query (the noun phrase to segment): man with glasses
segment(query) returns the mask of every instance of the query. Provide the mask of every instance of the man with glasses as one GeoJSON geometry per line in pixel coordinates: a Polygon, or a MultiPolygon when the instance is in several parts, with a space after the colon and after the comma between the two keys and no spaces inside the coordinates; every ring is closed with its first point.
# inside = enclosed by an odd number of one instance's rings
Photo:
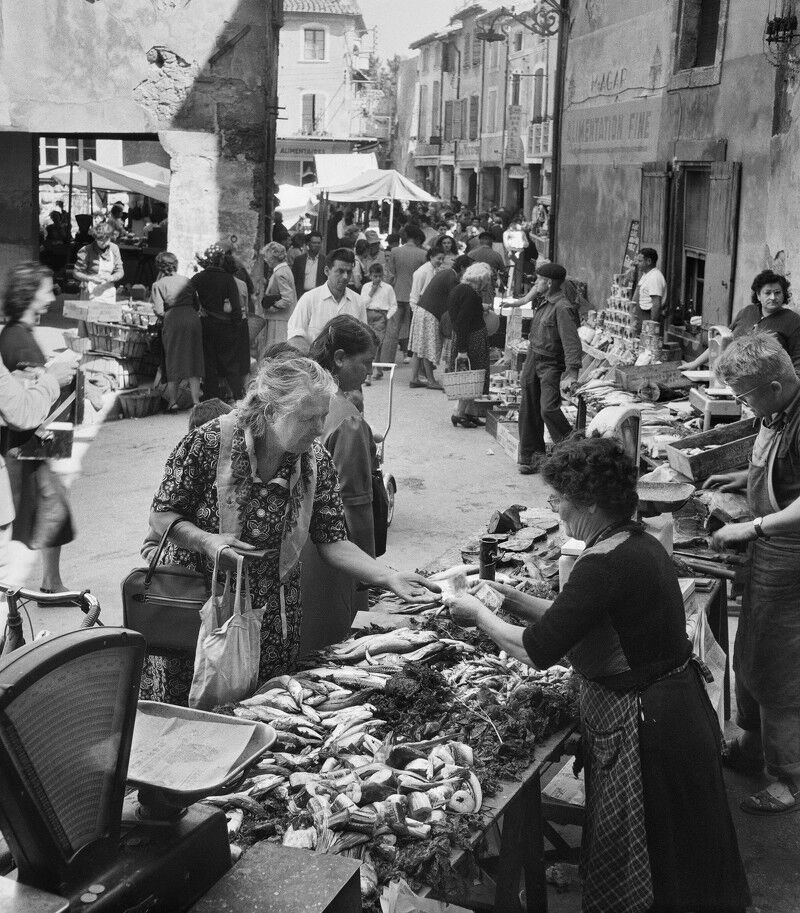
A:
{"type": "Polygon", "coordinates": [[[771,334],[757,333],[735,340],[718,359],[717,373],[733,390],[737,400],[748,405],[760,422],[748,470],[711,476],[703,487],[729,491],[746,488],[748,503],[754,520],[725,525],[712,536],[712,545],[718,549],[747,543],[749,565],[734,651],[736,682],[737,722],[743,731],[741,738],[724,743],[723,764],[741,773],[761,777],[765,763],[772,780],[768,786],[740,802],[742,810],[754,815],[772,816],[800,808],[800,383],[793,362],[780,342],[771,334]]]}

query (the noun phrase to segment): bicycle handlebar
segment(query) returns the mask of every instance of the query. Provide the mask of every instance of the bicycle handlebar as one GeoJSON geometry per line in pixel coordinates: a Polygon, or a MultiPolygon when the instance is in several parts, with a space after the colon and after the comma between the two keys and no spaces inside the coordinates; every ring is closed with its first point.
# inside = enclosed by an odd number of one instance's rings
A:
{"type": "Polygon", "coordinates": [[[9,599],[20,599],[38,602],[43,606],[73,602],[87,617],[82,623],[82,627],[90,627],[98,622],[100,611],[100,605],[97,599],[89,590],[79,591],[66,591],[55,593],[44,592],[30,589],[19,586],[0,583],[0,594],[9,599]]]}

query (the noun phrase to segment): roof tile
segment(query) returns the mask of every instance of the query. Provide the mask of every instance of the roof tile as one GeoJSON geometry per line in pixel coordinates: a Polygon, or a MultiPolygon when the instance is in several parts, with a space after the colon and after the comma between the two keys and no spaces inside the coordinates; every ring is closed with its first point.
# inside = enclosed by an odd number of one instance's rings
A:
{"type": "Polygon", "coordinates": [[[347,15],[361,17],[361,12],[356,0],[284,0],[284,12],[313,13],[347,15]]]}

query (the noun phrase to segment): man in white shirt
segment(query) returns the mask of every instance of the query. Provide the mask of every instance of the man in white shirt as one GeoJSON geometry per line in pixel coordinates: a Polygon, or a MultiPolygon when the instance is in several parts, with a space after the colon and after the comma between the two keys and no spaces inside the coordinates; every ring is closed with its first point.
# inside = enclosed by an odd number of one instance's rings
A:
{"type": "Polygon", "coordinates": [[[338,248],[327,255],[325,271],[328,280],[325,284],[306,293],[300,298],[288,322],[287,328],[288,342],[303,352],[308,352],[311,344],[330,320],[341,314],[347,314],[353,316],[367,324],[366,308],[359,294],[347,287],[353,273],[355,262],[355,255],[351,249],[338,248]]]}
{"type": "MultiPolygon", "coordinates": [[[[378,338],[378,352],[380,352],[386,333],[388,321],[397,310],[397,302],[394,289],[389,283],[383,281],[384,271],[382,263],[376,261],[370,264],[368,272],[368,281],[362,286],[361,299],[366,309],[368,325],[372,328],[378,338]]],[[[372,379],[379,380],[384,376],[382,370],[376,367],[372,379]]],[[[370,386],[370,380],[366,379],[365,383],[370,386]]]]}
{"type": "Polygon", "coordinates": [[[642,248],[639,252],[637,260],[640,276],[635,290],[633,299],[636,309],[634,315],[637,335],[641,330],[643,320],[650,320],[660,322],[667,287],[665,277],[656,266],[659,256],[653,248],[642,248]]]}

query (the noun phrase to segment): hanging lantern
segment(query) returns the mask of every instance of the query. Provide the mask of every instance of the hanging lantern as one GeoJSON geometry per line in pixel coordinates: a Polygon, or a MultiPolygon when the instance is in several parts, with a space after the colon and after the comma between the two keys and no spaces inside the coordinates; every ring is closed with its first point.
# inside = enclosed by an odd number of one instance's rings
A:
{"type": "Polygon", "coordinates": [[[800,44],[800,31],[798,31],[798,18],[795,7],[795,0],[769,0],[769,7],[763,35],[763,44],[764,54],[771,65],[777,67],[784,66],[794,58],[800,44]]]}

